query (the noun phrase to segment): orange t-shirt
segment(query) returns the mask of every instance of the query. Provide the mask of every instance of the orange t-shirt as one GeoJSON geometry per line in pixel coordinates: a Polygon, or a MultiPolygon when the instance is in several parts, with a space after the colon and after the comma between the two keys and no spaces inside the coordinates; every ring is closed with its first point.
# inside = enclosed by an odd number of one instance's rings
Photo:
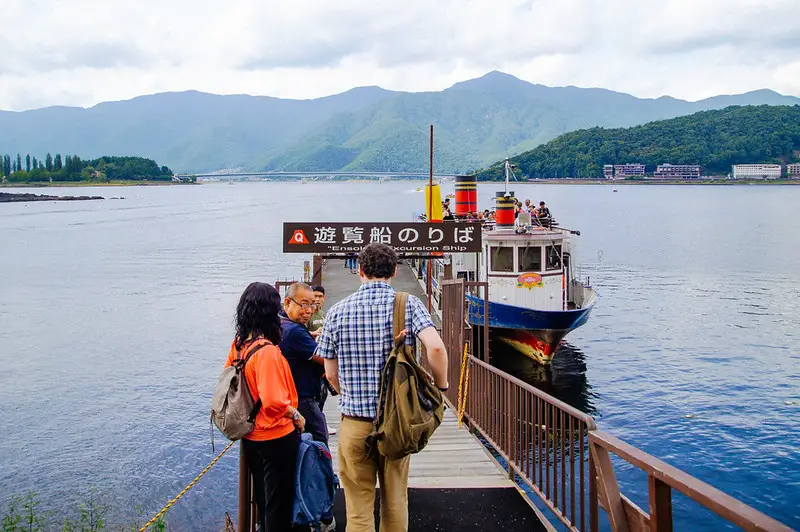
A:
{"type": "MultiPolygon", "coordinates": [[[[276,439],[291,433],[295,428],[293,421],[284,416],[290,405],[297,408],[298,398],[290,368],[279,348],[263,339],[257,339],[263,344],[250,359],[245,366],[244,372],[246,381],[254,402],[261,399],[261,407],[256,416],[254,430],[244,437],[249,440],[260,441],[276,439]]],[[[233,341],[225,366],[231,366],[233,361],[240,356],[233,341]]],[[[242,350],[242,356],[246,355],[252,343],[246,343],[242,350]]]]}

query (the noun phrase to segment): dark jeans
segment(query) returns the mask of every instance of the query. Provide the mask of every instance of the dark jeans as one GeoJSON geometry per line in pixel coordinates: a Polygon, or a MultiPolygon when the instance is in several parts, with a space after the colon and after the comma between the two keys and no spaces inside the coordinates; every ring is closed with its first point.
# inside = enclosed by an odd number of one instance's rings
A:
{"type": "Polygon", "coordinates": [[[320,403],[319,398],[305,397],[301,397],[298,402],[298,410],[305,419],[305,431],[311,434],[313,439],[323,443],[329,447],[329,438],[327,425],[325,416],[320,407],[320,403]]]}
{"type": "Polygon", "coordinates": [[[318,402],[320,410],[324,412],[324,405],[329,394],[328,389],[324,382],[325,378],[323,377],[322,381],[320,388],[320,397],[318,398],[318,402]]]}
{"type": "Polygon", "coordinates": [[[286,532],[294,530],[291,523],[295,489],[295,473],[299,442],[299,436],[295,431],[279,439],[260,441],[242,440],[242,447],[248,462],[253,479],[254,493],[259,514],[259,521],[264,532],[286,532]]]}

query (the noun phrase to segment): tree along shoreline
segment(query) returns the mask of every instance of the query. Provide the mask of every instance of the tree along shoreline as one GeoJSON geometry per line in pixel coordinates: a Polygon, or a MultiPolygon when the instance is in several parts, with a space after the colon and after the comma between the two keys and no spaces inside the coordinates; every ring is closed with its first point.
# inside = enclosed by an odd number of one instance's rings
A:
{"type": "Polygon", "coordinates": [[[161,186],[184,185],[193,185],[201,183],[170,181],[153,181],[149,180],[135,181],[129,181],[117,180],[115,181],[76,181],[32,182],[10,182],[0,183],[0,188],[40,188],[79,187],[121,187],[144,186],[161,186]]]}
{"type": "Polygon", "coordinates": [[[27,154],[24,159],[19,152],[16,157],[6,154],[1,156],[0,174],[4,183],[32,184],[37,183],[81,183],[85,182],[101,184],[120,181],[133,183],[146,181],[163,182],[172,182],[175,178],[174,172],[165,166],[158,166],[154,160],[142,157],[122,156],[104,156],[96,159],[84,160],[76,155],[66,155],[63,159],[60,153],[52,157],[49,152],[44,160],[40,160],[27,154]]]}

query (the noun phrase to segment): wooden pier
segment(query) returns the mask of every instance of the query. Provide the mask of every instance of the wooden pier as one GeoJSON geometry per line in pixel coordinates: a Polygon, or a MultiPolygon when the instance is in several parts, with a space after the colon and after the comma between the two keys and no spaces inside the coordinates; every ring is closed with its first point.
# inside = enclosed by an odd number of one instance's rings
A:
{"type": "MultiPolygon", "coordinates": [[[[478,439],[464,425],[460,429],[453,411],[447,408],[443,422],[422,452],[412,456],[409,477],[409,506],[410,530],[525,530],[529,531],[546,530],[537,514],[509,477],[508,472],[503,469],[478,439]]],[[[356,291],[360,285],[360,276],[350,273],[341,260],[327,260],[322,269],[322,285],[326,288],[327,308],[356,291]]],[[[408,265],[401,263],[392,284],[396,290],[410,293],[426,300],[424,292],[408,265]]],[[[329,426],[338,430],[341,418],[335,397],[329,397],[324,408],[329,426]]],[[[345,512],[341,492],[337,501],[336,515],[340,530],[344,529],[345,512]]],[[[338,470],[337,449],[337,435],[331,435],[330,446],[334,456],[334,467],[338,470]]],[[[438,322],[438,317],[434,314],[434,321],[438,322]]]]}
{"type": "MultiPolygon", "coordinates": [[[[615,532],[672,532],[674,528],[672,493],[677,492],[719,515],[722,519],[747,531],[790,532],[790,528],[736,499],[617,438],[598,429],[592,417],[491,365],[487,338],[464,322],[476,320],[467,314],[466,295],[488,289],[486,283],[440,278],[436,294],[442,311],[433,315],[448,351],[450,390],[445,393],[450,405],[459,401],[458,386],[465,348],[469,391],[464,404],[465,426],[459,427],[452,410],[445,411],[445,419],[424,451],[411,457],[409,484],[409,530],[426,532],[455,530],[496,531],[552,531],[554,522],[573,532],[599,532],[602,514],[607,518],[608,528],[615,532]],[[612,455],[647,474],[647,509],[642,509],[622,493],[616,479],[612,455]],[[546,516],[537,508],[545,508],[546,516]]],[[[328,308],[360,288],[360,278],[345,268],[342,259],[324,261],[315,254],[313,268],[305,267],[326,290],[328,308]]],[[[247,463],[240,458],[239,532],[255,532],[255,509],[247,463]]],[[[401,263],[392,284],[394,288],[427,299],[418,279],[407,264],[401,263]]],[[[347,529],[343,493],[339,490],[334,508],[338,531],[347,529]]],[[[338,429],[340,418],[335,398],[330,397],[324,408],[330,427],[338,429]]],[[[481,329],[488,329],[488,312],[483,312],[481,329]]],[[[337,437],[333,434],[329,443],[336,456],[337,437]]],[[[288,286],[289,281],[277,281],[277,288],[288,286]]]]}

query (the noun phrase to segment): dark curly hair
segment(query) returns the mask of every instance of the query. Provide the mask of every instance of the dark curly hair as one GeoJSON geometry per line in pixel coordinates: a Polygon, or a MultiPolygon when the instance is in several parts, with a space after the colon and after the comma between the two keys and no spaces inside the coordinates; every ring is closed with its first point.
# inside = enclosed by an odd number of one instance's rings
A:
{"type": "Polygon", "coordinates": [[[262,336],[277,346],[281,340],[281,324],[279,314],[281,308],[281,298],[279,292],[271,285],[260,282],[253,282],[243,291],[238,304],[236,314],[236,330],[235,345],[237,349],[241,349],[249,340],[262,336]]]}
{"type": "Polygon", "coordinates": [[[385,244],[373,243],[362,249],[358,257],[358,261],[363,271],[367,278],[378,279],[388,279],[394,276],[398,260],[396,253],[392,247],[385,244]]]}

